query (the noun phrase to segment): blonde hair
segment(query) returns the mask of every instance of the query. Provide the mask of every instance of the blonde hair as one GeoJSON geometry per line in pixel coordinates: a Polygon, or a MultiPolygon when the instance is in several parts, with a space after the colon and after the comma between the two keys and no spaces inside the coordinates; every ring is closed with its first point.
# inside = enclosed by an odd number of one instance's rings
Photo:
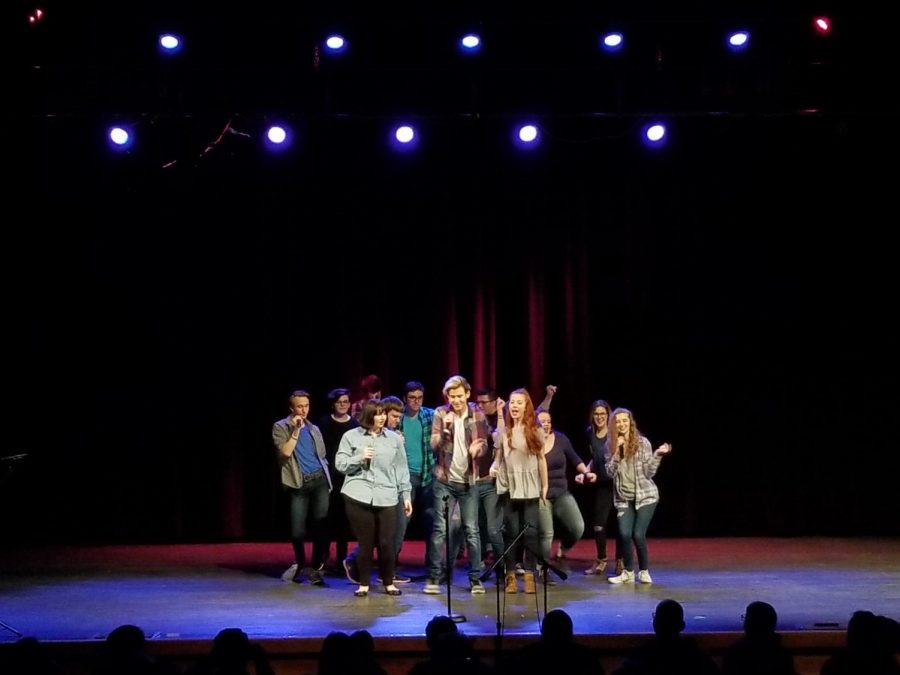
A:
{"type": "Polygon", "coordinates": [[[465,378],[459,375],[453,375],[445,383],[442,391],[445,396],[447,396],[450,390],[462,387],[467,392],[471,392],[471,387],[465,378]]]}

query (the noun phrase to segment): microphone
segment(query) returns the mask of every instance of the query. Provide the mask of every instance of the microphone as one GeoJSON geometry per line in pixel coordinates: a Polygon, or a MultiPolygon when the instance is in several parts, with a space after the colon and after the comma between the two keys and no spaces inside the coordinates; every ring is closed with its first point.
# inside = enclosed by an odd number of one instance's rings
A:
{"type": "Polygon", "coordinates": [[[371,466],[371,459],[365,459],[363,462],[363,466],[364,470],[369,471],[371,466]]]}

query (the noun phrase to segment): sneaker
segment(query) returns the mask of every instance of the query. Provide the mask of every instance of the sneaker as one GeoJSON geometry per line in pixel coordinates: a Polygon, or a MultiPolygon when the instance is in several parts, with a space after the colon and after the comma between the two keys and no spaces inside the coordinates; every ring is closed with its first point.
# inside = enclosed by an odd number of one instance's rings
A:
{"type": "Polygon", "coordinates": [[[284,572],[281,576],[281,579],[286,582],[293,582],[297,575],[298,569],[298,564],[294,563],[288,568],[284,572]]]}
{"type": "Polygon", "coordinates": [[[423,590],[425,594],[437,595],[441,594],[441,589],[439,585],[437,580],[433,578],[429,578],[426,583],[423,590]]]}
{"type": "Polygon", "coordinates": [[[652,579],[650,575],[648,570],[640,570],[638,574],[638,579],[641,583],[645,583],[649,584],[652,583],[652,579]]]}
{"type": "Polygon", "coordinates": [[[584,575],[600,575],[606,570],[607,564],[607,560],[596,560],[589,568],[584,571],[584,575]]]}
{"type": "Polygon", "coordinates": [[[320,568],[315,569],[311,569],[308,574],[308,579],[310,584],[318,586],[325,586],[326,584],[324,579],[323,566],[318,567],[320,568]]]}
{"type": "Polygon", "coordinates": [[[355,561],[349,557],[343,560],[342,564],[346,577],[351,583],[359,585],[358,577],[358,573],[355,566],[355,561]]]}
{"type": "Polygon", "coordinates": [[[608,577],[608,582],[612,584],[634,583],[635,579],[635,575],[633,571],[624,570],[621,574],[616,576],[608,577]]]}
{"type": "Polygon", "coordinates": [[[475,580],[470,580],[470,591],[472,595],[479,594],[485,594],[485,588],[482,582],[478,579],[473,579],[475,580]]]}

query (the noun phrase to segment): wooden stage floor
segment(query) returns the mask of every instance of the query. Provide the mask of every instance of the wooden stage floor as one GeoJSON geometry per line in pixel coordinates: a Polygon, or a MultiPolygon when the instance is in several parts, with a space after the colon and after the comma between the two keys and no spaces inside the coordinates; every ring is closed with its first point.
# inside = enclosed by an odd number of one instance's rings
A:
{"type": "MultiPolygon", "coordinates": [[[[446,596],[423,595],[421,581],[404,585],[402,597],[385,596],[376,584],[365,600],[353,597],[354,586],[342,577],[329,577],[327,588],[283,582],[279,577],[290,561],[290,546],[285,543],[244,544],[30,548],[6,548],[0,555],[0,642],[13,642],[17,632],[46,641],[98,641],[119,625],[132,622],[156,640],[207,640],[224,627],[240,627],[254,639],[322,638],[331,631],[367,629],[376,637],[422,636],[428,619],[447,612],[446,596]]],[[[499,596],[505,636],[536,634],[545,609],[563,608],[573,617],[576,634],[588,636],[639,634],[651,631],[651,615],[658,601],[672,597],[684,605],[688,633],[739,632],[744,606],[755,599],[774,604],[779,614],[779,629],[786,632],[844,631],[849,615],[861,608],[900,619],[900,539],[720,538],[715,539],[655,539],[650,542],[652,585],[634,584],[613,586],[601,578],[581,574],[593,556],[593,542],[581,541],[569,561],[570,579],[547,588],[547,608],[541,585],[536,595],[499,596]]],[[[452,594],[452,610],[468,618],[461,628],[472,637],[496,635],[497,599],[493,582],[488,582],[486,595],[470,596],[463,569],[457,567],[452,594]]],[[[401,557],[401,571],[421,575],[422,543],[408,542],[401,557]]]]}

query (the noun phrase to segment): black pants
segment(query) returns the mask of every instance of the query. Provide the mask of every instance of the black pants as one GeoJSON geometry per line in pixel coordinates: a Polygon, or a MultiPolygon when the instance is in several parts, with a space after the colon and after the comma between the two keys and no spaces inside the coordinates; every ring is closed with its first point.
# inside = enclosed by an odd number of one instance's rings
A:
{"type": "Polygon", "coordinates": [[[306,567],[305,540],[308,533],[313,537],[312,567],[317,569],[327,560],[329,544],[325,530],[329,505],[329,496],[328,483],[323,472],[320,477],[305,481],[300,488],[289,489],[290,509],[291,540],[296,562],[300,568],[306,567]]]}
{"type": "Polygon", "coordinates": [[[358,579],[361,585],[369,585],[373,561],[374,548],[377,542],[379,570],[383,581],[386,586],[393,583],[396,560],[395,543],[398,505],[379,507],[359,502],[344,495],[347,517],[358,541],[356,562],[359,574],[358,579]]]}

